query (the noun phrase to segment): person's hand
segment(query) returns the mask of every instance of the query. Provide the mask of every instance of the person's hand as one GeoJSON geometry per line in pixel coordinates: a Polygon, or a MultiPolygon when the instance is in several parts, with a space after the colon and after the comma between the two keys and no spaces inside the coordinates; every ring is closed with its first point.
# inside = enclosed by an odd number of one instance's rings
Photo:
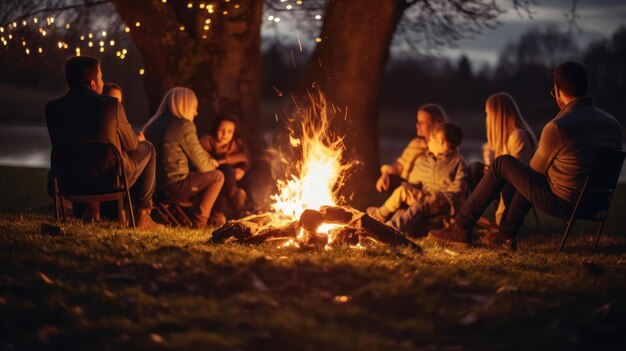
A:
{"type": "Polygon", "coordinates": [[[218,168],[220,165],[218,161],[214,159],[210,159],[211,164],[215,167],[213,168],[218,168]]]}
{"type": "Polygon", "coordinates": [[[381,166],[380,170],[381,174],[386,175],[390,174],[391,172],[391,166],[386,164],[385,164],[381,166]]]}
{"type": "Polygon", "coordinates": [[[137,136],[138,139],[141,143],[141,141],[145,141],[146,140],[145,136],[143,132],[139,132],[137,136]]]}
{"type": "Polygon", "coordinates": [[[217,161],[219,165],[223,165],[227,163],[225,158],[221,158],[218,160],[217,161]]]}
{"type": "Polygon", "coordinates": [[[376,190],[379,192],[385,191],[389,189],[390,183],[390,177],[387,173],[383,173],[379,178],[376,183],[376,190]]]}
{"type": "Polygon", "coordinates": [[[234,168],[234,175],[236,180],[238,181],[242,179],[245,174],[245,171],[241,168],[234,168]]]}

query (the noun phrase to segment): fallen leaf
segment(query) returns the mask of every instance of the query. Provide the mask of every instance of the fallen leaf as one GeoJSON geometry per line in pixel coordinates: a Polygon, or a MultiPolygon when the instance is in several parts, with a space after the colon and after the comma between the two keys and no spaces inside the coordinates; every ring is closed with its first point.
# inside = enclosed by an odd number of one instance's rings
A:
{"type": "Polygon", "coordinates": [[[460,254],[456,252],[446,248],[446,249],[443,250],[443,252],[449,255],[453,256],[457,256],[460,254]]]}
{"type": "Polygon", "coordinates": [[[469,313],[469,314],[464,317],[464,318],[460,320],[460,324],[465,325],[469,325],[474,323],[478,320],[478,316],[477,315],[473,313],[469,313]]]}
{"type": "Polygon", "coordinates": [[[257,290],[264,292],[269,292],[270,290],[268,287],[256,274],[252,273],[250,275],[252,279],[252,286],[257,290]]]}
{"type": "Polygon", "coordinates": [[[152,333],[151,335],[150,333],[151,340],[156,343],[163,343],[165,341],[160,335],[156,333],[152,333]]]}
{"type": "Polygon", "coordinates": [[[337,303],[345,303],[349,301],[349,297],[345,295],[336,295],[333,300],[337,303]]]}
{"type": "Polygon", "coordinates": [[[518,291],[518,287],[511,285],[503,285],[497,289],[496,293],[502,293],[513,292],[518,291]]]}
{"type": "Polygon", "coordinates": [[[50,341],[50,337],[61,332],[56,327],[48,325],[43,325],[38,331],[37,335],[40,341],[45,344],[48,345],[50,341]]]}
{"type": "Polygon", "coordinates": [[[45,273],[39,272],[39,275],[42,280],[47,284],[52,285],[54,284],[54,281],[44,274],[45,273]]]}

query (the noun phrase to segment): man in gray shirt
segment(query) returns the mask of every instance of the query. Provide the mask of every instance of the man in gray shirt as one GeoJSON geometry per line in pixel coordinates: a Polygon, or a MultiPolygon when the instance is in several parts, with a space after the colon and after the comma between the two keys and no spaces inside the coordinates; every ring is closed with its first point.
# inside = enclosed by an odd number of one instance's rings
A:
{"type": "Polygon", "coordinates": [[[561,110],[559,114],[543,128],[537,151],[528,166],[508,155],[497,157],[475,190],[464,204],[449,228],[430,231],[429,238],[450,243],[471,243],[473,239],[472,232],[477,220],[506,184],[511,184],[516,190],[510,204],[507,204],[497,233],[486,236],[482,242],[494,246],[506,246],[512,249],[516,248],[518,233],[529,210],[533,205],[551,216],[565,217],[571,214],[577,197],[592,164],[593,156],[598,150],[613,149],[621,150],[623,141],[622,128],[615,118],[595,106],[591,97],[587,96],[587,73],[581,65],[575,62],[566,62],[554,68],[553,75],[554,85],[550,92],[561,110]]]}

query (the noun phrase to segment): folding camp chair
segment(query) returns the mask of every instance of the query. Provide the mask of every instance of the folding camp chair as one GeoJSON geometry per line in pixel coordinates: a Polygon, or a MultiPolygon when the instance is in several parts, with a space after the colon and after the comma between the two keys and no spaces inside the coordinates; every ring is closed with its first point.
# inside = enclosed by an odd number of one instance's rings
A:
{"type": "Polygon", "coordinates": [[[585,180],[569,220],[560,244],[559,253],[563,249],[568,235],[576,219],[579,219],[600,222],[600,225],[597,231],[594,245],[594,249],[597,247],[604,225],[612,199],[626,155],[626,152],[618,150],[603,150],[596,153],[591,169],[585,180]]]}
{"type": "Polygon", "coordinates": [[[129,224],[135,229],[135,220],[129,188],[121,156],[118,150],[113,144],[106,142],[79,142],[81,143],[64,144],[53,148],[51,162],[54,181],[54,200],[56,220],[60,222],[60,211],[64,221],[67,220],[64,206],[62,206],[62,198],[74,202],[89,202],[118,201],[119,221],[124,224],[128,223],[126,216],[127,211],[130,218],[129,224]]]}

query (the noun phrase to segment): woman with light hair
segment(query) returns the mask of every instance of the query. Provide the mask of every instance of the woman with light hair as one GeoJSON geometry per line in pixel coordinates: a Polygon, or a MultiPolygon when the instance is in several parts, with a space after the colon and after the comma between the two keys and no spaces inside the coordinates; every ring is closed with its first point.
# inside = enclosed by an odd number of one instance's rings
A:
{"type": "MultiPolygon", "coordinates": [[[[513,97],[506,92],[499,92],[488,97],[485,104],[487,142],[483,147],[483,155],[484,163],[474,163],[470,165],[470,191],[474,190],[484,175],[486,170],[496,156],[511,155],[524,163],[528,164],[534,153],[537,146],[537,142],[534,134],[523,117],[513,97]]],[[[495,223],[499,224],[501,218],[514,193],[512,186],[508,185],[502,191],[495,217],[495,223]]]]}
{"type": "Polygon", "coordinates": [[[157,155],[157,198],[180,202],[195,201],[192,211],[192,220],[195,228],[206,228],[209,218],[213,226],[220,226],[225,223],[225,217],[223,213],[212,213],[213,206],[224,183],[224,175],[216,168],[220,165],[202,148],[197,134],[196,127],[193,121],[197,114],[198,102],[196,95],[192,90],[184,87],[174,87],[166,93],[155,115],[147,122],[142,131],[148,140],[152,142],[156,149],[157,155]]]}

